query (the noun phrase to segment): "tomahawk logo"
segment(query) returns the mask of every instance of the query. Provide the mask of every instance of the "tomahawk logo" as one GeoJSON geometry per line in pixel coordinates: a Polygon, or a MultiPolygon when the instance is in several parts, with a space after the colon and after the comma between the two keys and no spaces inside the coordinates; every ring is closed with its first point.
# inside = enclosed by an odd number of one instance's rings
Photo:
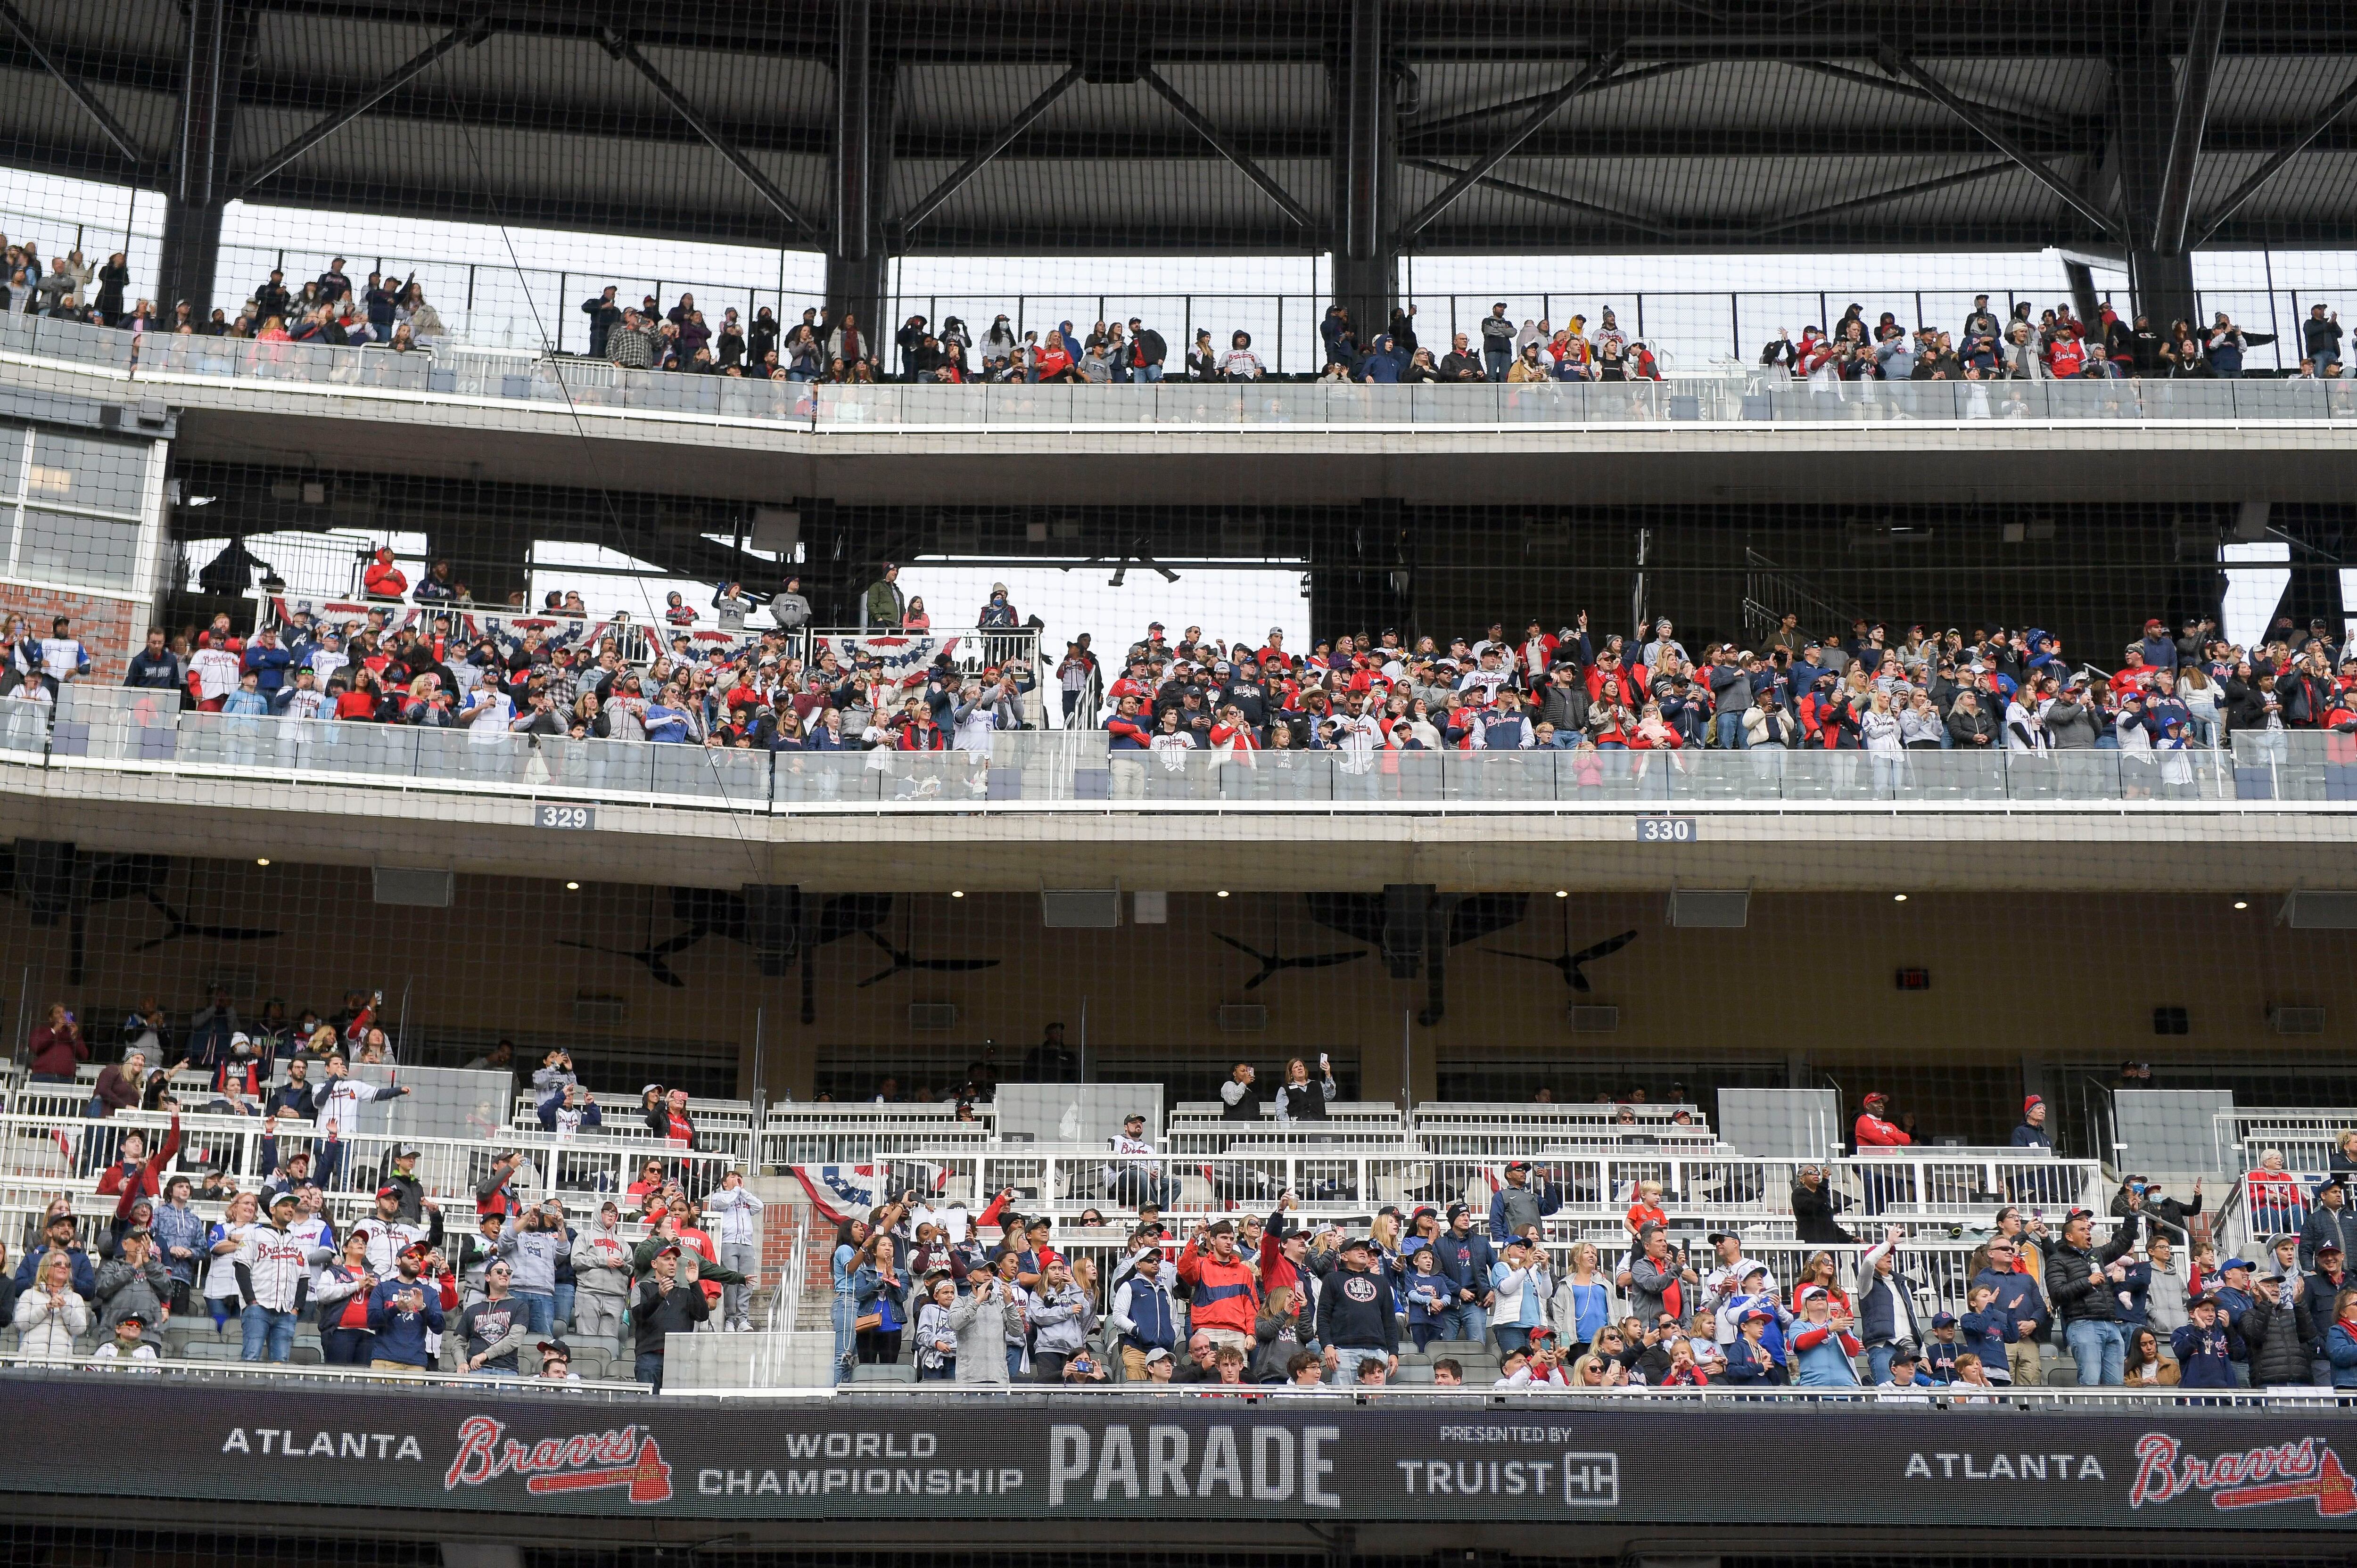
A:
{"type": "Polygon", "coordinates": [[[626,1488],[630,1503],[641,1506],[663,1503],[673,1498],[672,1468],[662,1458],[656,1439],[634,1423],[605,1432],[543,1439],[529,1444],[504,1437],[504,1423],[486,1416],[474,1416],[459,1427],[457,1451],[445,1477],[446,1490],[481,1486],[507,1473],[524,1477],[526,1490],[540,1495],[614,1488],[626,1488]]]}
{"type": "Polygon", "coordinates": [[[2331,1449],[2313,1437],[2293,1444],[2255,1447],[2206,1459],[2184,1454],[2177,1438],[2149,1433],[2137,1443],[2138,1467],[2130,1497],[2131,1508],[2166,1503],[2190,1493],[2208,1492],[2216,1509],[2235,1510],[2307,1500],[2313,1502],[2319,1517],[2339,1519],[2357,1514],[2357,1487],[2331,1449]]]}

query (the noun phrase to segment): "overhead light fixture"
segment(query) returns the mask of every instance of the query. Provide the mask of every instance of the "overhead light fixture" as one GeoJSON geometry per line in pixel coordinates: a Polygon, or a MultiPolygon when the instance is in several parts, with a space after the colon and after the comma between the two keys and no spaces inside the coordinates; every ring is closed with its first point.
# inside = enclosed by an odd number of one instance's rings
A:
{"type": "Polygon", "coordinates": [[[580,884],[576,881],[568,881],[565,885],[567,891],[577,891],[580,887],[580,884]]]}
{"type": "Polygon", "coordinates": [[[1904,893],[1898,893],[1893,895],[1893,901],[1904,903],[1908,900],[1909,896],[1904,893]]]}
{"type": "Polygon", "coordinates": [[[2237,911],[2245,910],[2250,907],[2247,900],[2238,899],[2233,902],[2233,907],[2237,911]]]}
{"type": "Polygon", "coordinates": [[[258,867],[268,867],[272,863],[267,857],[258,857],[255,862],[258,867]]]}
{"type": "Polygon", "coordinates": [[[1216,897],[1220,898],[1226,898],[1230,897],[1230,891],[1225,889],[1221,889],[1216,892],[1216,897]]]}
{"type": "Polygon", "coordinates": [[[951,890],[950,897],[954,899],[962,899],[966,896],[963,890],[951,890]]]}
{"type": "Polygon", "coordinates": [[[1557,898],[1567,898],[1568,895],[1567,889],[1557,889],[1555,895],[1557,898]]]}

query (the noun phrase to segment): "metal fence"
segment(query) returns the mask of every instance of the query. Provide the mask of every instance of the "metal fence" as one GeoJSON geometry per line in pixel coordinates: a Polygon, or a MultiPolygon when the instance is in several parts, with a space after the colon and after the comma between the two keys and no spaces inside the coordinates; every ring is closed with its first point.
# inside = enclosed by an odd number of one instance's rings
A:
{"type": "MultiPolygon", "coordinates": [[[[1219,1153],[1112,1158],[1103,1147],[1039,1144],[930,1144],[875,1155],[880,1191],[910,1185],[979,1209],[996,1193],[1012,1187],[1027,1210],[1074,1218],[1093,1206],[1135,1202],[1141,1192],[1159,1192],[1169,1208],[1203,1213],[1265,1214],[1289,1192],[1311,1213],[1361,1218],[1386,1205],[1466,1203],[1486,1217],[1495,1187],[1495,1160],[1436,1155],[1414,1144],[1302,1133],[1233,1142],[1219,1153]]],[[[2006,1202],[2066,1208],[2086,1202],[2101,1186],[2100,1165],[2017,1150],[1905,1149],[1835,1161],[1750,1158],[1723,1144],[1633,1146],[1616,1142],[1599,1146],[1560,1145],[1533,1152],[1538,1177],[1560,1187],[1564,1207],[1548,1220],[1548,1234],[1567,1243],[1594,1226],[1619,1227],[1641,1182],[1658,1184],[1674,1230],[1713,1223],[1791,1222],[1799,1171],[1811,1164],[1825,1173],[1825,1187],[1855,1219],[1978,1224],[2006,1202]]]]}
{"type": "Polygon", "coordinates": [[[848,809],[1058,805],[1152,811],[1390,810],[1432,808],[1668,812],[1692,808],[1829,808],[2222,807],[2357,801],[2357,745],[2324,732],[2245,732],[2221,747],[2155,753],[2097,748],[2045,753],[1922,749],[1899,751],[1535,749],[1523,751],[1112,750],[1104,731],[1011,731],[993,736],[990,752],[788,751],[523,736],[494,728],[460,729],[180,712],[176,694],[69,685],[56,706],[22,699],[0,699],[0,759],[25,764],[439,790],[595,802],[601,800],[782,813],[848,809]]]}
{"type": "Polygon", "coordinates": [[[41,317],[0,316],[0,352],[106,369],[170,385],[194,379],[414,396],[487,399],[703,420],[796,424],[820,435],[857,435],[909,429],[1379,427],[1516,429],[1674,423],[1862,424],[2274,422],[2357,422],[2357,381],[2249,379],[1818,382],[1722,367],[1664,381],[1362,384],[1328,381],[1163,382],[1114,385],[897,383],[835,385],[623,370],[605,361],[447,346],[419,351],[135,333],[41,317]]]}

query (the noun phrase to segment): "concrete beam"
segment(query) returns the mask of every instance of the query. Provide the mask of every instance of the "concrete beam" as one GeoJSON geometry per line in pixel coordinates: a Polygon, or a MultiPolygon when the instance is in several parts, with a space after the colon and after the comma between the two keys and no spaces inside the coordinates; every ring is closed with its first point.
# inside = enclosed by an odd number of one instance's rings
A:
{"type": "Polygon", "coordinates": [[[1671,886],[1749,886],[1760,892],[1956,891],[2180,892],[2187,886],[2288,888],[2357,846],[2357,815],[2322,809],[2014,808],[1964,811],[1806,807],[1772,811],[1680,809],[1704,824],[1698,841],[1672,847],[1637,843],[1633,810],[1221,811],[839,809],[781,816],[600,803],[592,832],[538,829],[530,799],[321,783],[240,782],[233,792],[205,778],[89,768],[0,766],[0,793],[20,836],[70,841],[86,849],[243,858],[265,855],[285,865],[445,866],[471,875],[658,886],[791,881],[818,891],[1035,893],[1041,886],[1103,886],[1106,866],[1118,862],[1125,885],[1181,891],[1323,889],[1375,892],[1391,884],[1426,883],[1446,891],[1646,891],[1671,886]],[[1853,853],[1867,839],[1906,844],[1903,856],[1853,853]]]}

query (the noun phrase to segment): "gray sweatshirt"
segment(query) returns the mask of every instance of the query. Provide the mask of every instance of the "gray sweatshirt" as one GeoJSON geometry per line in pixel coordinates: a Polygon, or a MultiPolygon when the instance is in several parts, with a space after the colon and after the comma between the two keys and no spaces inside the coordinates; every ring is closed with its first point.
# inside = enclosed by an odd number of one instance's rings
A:
{"type": "Polygon", "coordinates": [[[619,1226],[608,1226],[597,1220],[580,1230],[572,1246],[571,1260],[578,1293],[606,1297],[625,1297],[630,1293],[633,1245],[622,1238],[619,1226]]]}
{"type": "Polygon", "coordinates": [[[1085,1291],[1076,1284],[1069,1283],[1060,1291],[1035,1293],[1028,1316],[1036,1336],[1033,1345],[1035,1354],[1070,1355],[1083,1348],[1096,1324],[1098,1316],[1085,1291]]]}
{"type": "Polygon", "coordinates": [[[511,1289],[520,1294],[554,1294],[557,1262],[569,1247],[563,1230],[519,1230],[511,1214],[502,1226],[498,1243],[499,1252],[509,1259],[512,1271],[511,1289]]]}

